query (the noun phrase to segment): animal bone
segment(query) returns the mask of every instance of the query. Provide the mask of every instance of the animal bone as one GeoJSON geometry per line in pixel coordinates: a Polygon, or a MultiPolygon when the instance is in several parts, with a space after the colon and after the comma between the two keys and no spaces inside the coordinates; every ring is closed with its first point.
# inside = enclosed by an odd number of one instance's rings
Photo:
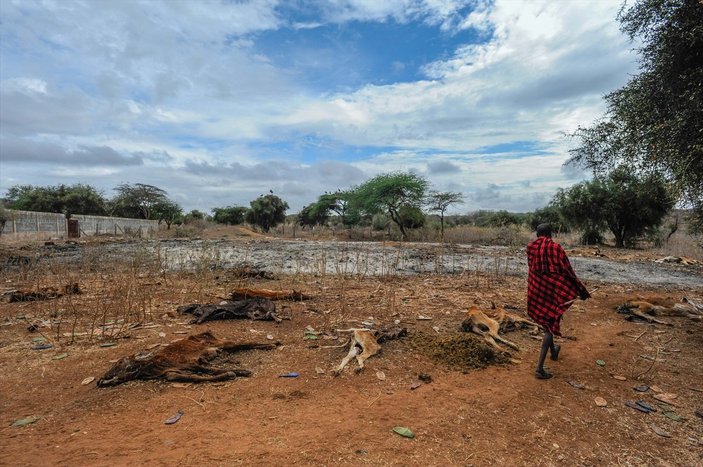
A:
{"type": "Polygon", "coordinates": [[[514,343],[499,336],[500,323],[489,317],[481,310],[474,305],[467,311],[467,318],[463,321],[461,326],[463,330],[473,332],[482,336],[486,342],[492,346],[497,350],[504,353],[505,349],[496,343],[497,340],[515,350],[519,350],[519,347],[514,343]]]}
{"type": "Polygon", "coordinates": [[[203,382],[222,381],[240,377],[249,377],[252,371],[240,369],[219,369],[211,366],[207,363],[221,352],[236,352],[246,350],[270,350],[281,344],[237,343],[233,341],[218,339],[211,332],[207,331],[170,344],[151,353],[139,353],[124,357],[114,364],[97,383],[98,387],[114,386],[131,380],[164,378],[169,381],[194,382],[203,382]]]}

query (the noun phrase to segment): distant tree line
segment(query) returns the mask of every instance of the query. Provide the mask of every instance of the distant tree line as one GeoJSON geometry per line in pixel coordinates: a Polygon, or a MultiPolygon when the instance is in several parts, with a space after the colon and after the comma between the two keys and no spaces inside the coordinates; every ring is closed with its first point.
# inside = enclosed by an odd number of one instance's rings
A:
{"type": "MultiPolygon", "coordinates": [[[[641,238],[656,238],[663,219],[675,204],[675,189],[662,177],[653,174],[638,176],[624,167],[619,167],[608,173],[596,176],[592,179],[558,191],[548,205],[529,213],[481,210],[464,215],[447,217],[446,212],[453,205],[464,203],[461,193],[433,191],[425,177],[412,173],[395,172],[378,175],[358,186],[320,195],[316,201],[303,207],[291,220],[305,229],[320,226],[340,226],[348,229],[365,226],[390,232],[393,226],[403,240],[407,238],[409,231],[427,226],[430,221],[444,240],[445,224],[500,228],[526,226],[534,229],[540,223],[550,222],[558,232],[579,231],[585,244],[602,242],[604,232],[611,231],[617,247],[634,246],[641,238]]],[[[121,184],[115,188],[116,195],[109,200],[90,185],[77,184],[70,186],[61,185],[52,187],[15,186],[9,189],[3,201],[7,208],[73,214],[106,215],[159,220],[168,226],[205,220],[221,224],[237,225],[245,222],[266,232],[286,221],[287,202],[271,192],[253,199],[248,207],[234,205],[213,208],[211,216],[195,209],[184,215],[181,207],[167,196],[166,192],[158,187],[142,184],[121,184]]]]}

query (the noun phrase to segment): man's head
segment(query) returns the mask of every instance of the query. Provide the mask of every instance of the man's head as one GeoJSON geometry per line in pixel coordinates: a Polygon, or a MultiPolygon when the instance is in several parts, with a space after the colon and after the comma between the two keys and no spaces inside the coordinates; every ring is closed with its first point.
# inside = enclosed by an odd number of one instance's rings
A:
{"type": "Polygon", "coordinates": [[[553,230],[551,225],[547,223],[543,223],[538,225],[536,229],[536,233],[538,237],[547,237],[551,238],[553,230]]]}

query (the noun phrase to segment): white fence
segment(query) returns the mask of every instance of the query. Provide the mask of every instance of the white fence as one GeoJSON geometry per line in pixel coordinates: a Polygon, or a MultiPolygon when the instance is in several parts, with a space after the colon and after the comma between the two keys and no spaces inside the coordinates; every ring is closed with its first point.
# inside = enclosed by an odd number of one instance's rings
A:
{"type": "MultiPolygon", "coordinates": [[[[13,210],[6,210],[10,217],[0,231],[0,237],[13,238],[31,237],[48,238],[69,238],[69,230],[68,221],[64,214],[13,210]]],[[[70,219],[77,222],[76,233],[81,236],[86,236],[104,234],[121,235],[125,234],[141,236],[150,236],[160,227],[157,220],[149,220],[87,215],[73,215],[70,219]]]]}

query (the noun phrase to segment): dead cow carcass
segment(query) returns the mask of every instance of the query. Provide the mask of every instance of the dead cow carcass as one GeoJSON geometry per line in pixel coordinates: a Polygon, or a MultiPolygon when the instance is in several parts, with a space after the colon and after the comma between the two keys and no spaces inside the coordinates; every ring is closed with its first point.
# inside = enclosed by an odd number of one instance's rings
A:
{"type": "Polygon", "coordinates": [[[133,355],[124,357],[114,364],[96,384],[101,387],[114,386],[128,381],[140,379],[145,380],[163,378],[169,381],[192,382],[207,382],[228,380],[238,377],[247,377],[251,375],[251,371],[242,369],[220,369],[212,366],[207,363],[223,351],[231,353],[247,350],[270,350],[275,348],[278,344],[240,343],[216,338],[211,332],[207,331],[170,344],[151,353],[133,355]]]}
{"type": "Polygon", "coordinates": [[[697,321],[703,320],[703,312],[700,306],[684,297],[681,303],[676,303],[669,307],[655,304],[648,301],[641,300],[629,301],[618,307],[617,312],[629,315],[627,320],[640,319],[653,323],[671,325],[670,323],[657,319],[657,317],[685,317],[697,321]]]}
{"type": "MultiPolygon", "coordinates": [[[[471,306],[467,313],[467,317],[462,323],[461,327],[464,332],[473,332],[482,336],[486,342],[500,352],[507,351],[496,342],[497,341],[506,345],[515,350],[519,350],[519,347],[514,343],[500,336],[499,333],[502,323],[490,317],[476,306],[471,306]]],[[[500,315],[504,323],[511,316],[507,312],[503,311],[500,315]]]]}
{"type": "Polygon", "coordinates": [[[263,298],[249,298],[241,300],[223,302],[218,305],[212,304],[191,304],[176,308],[179,313],[191,314],[195,317],[190,324],[200,324],[206,321],[232,319],[244,319],[274,321],[281,321],[275,314],[275,305],[271,300],[263,298]]]}
{"type": "MultiPolygon", "coordinates": [[[[363,370],[365,361],[369,358],[377,354],[381,349],[380,343],[407,336],[407,328],[396,328],[380,331],[362,328],[338,330],[336,332],[353,332],[349,342],[350,346],[349,352],[338,367],[334,371],[335,376],[338,376],[341,372],[352,359],[356,358],[359,367],[357,371],[363,370]]],[[[348,344],[344,344],[336,347],[343,347],[348,344]]]]}

